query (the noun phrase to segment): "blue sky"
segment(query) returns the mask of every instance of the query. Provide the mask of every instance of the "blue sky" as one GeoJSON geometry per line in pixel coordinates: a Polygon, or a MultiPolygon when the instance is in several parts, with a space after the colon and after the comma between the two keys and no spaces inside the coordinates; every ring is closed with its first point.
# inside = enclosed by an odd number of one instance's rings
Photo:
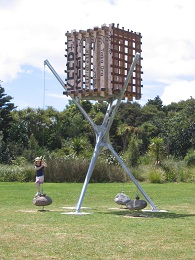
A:
{"type": "Polygon", "coordinates": [[[142,33],[143,80],[142,99],[139,101],[142,106],[150,99],[154,99],[158,94],[165,105],[190,98],[191,96],[195,98],[195,38],[193,21],[195,2],[191,0],[70,0],[27,0],[0,0],[0,78],[3,82],[1,84],[5,89],[5,93],[12,96],[15,104],[20,109],[28,107],[34,108],[51,106],[60,111],[63,110],[68,103],[68,98],[63,95],[63,88],[46,66],[44,74],[44,60],[48,59],[59,75],[65,82],[65,68],[66,60],[64,56],[65,52],[65,33],[74,29],[79,30],[83,30],[104,24],[119,23],[119,27],[142,33]]]}

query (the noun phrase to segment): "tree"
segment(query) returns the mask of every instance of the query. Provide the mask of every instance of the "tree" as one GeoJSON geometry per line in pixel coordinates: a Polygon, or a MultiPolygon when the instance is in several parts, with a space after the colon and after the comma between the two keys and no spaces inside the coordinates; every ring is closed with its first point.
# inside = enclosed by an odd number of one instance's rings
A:
{"type": "Polygon", "coordinates": [[[14,103],[11,103],[12,97],[3,93],[5,92],[4,88],[0,86],[0,128],[3,134],[3,141],[7,142],[6,141],[9,135],[9,131],[8,131],[13,120],[12,116],[11,111],[15,109],[14,103]]]}
{"type": "Polygon", "coordinates": [[[136,135],[140,132],[139,131],[137,127],[130,126],[126,124],[121,122],[117,128],[116,134],[121,137],[122,141],[122,151],[124,152],[128,146],[130,137],[134,134],[135,135],[136,135]]]}
{"type": "Polygon", "coordinates": [[[155,164],[158,165],[162,159],[164,159],[166,154],[165,149],[164,143],[163,139],[159,137],[156,137],[151,139],[151,143],[149,147],[149,153],[155,160],[155,164]]]}
{"type": "Polygon", "coordinates": [[[155,100],[149,99],[148,102],[147,101],[146,105],[151,105],[155,106],[158,110],[162,110],[163,106],[163,103],[159,96],[158,95],[153,99],[155,100]]]}
{"type": "Polygon", "coordinates": [[[143,106],[141,110],[141,115],[139,119],[141,125],[144,122],[152,122],[157,119],[155,118],[161,119],[165,117],[166,116],[164,112],[163,111],[158,109],[158,107],[155,107],[157,106],[150,104],[146,104],[148,105],[143,106]]]}
{"type": "Polygon", "coordinates": [[[167,149],[168,152],[175,157],[185,157],[186,154],[188,150],[192,148],[194,149],[195,147],[195,121],[194,117],[195,111],[195,99],[190,99],[185,101],[185,105],[183,101],[182,103],[183,109],[179,110],[180,111],[174,114],[176,115],[169,117],[167,117],[163,127],[161,131],[161,134],[165,142],[167,149]]]}
{"type": "Polygon", "coordinates": [[[140,149],[139,149],[141,142],[137,137],[135,134],[133,134],[130,140],[127,151],[126,151],[125,155],[127,162],[127,164],[131,167],[136,167],[138,165],[139,161],[140,153],[140,149]]]}
{"type": "Polygon", "coordinates": [[[139,119],[141,115],[141,105],[136,102],[129,103],[131,102],[124,103],[122,102],[119,107],[118,114],[119,115],[121,120],[128,125],[134,126],[138,126],[139,122],[139,119]]]}
{"type": "Polygon", "coordinates": [[[139,128],[141,134],[142,146],[142,154],[144,154],[147,150],[150,143],[151,138],[155,138],[153,137],[157,136],[158,132],[159,132],[157,127],[153,124],[149,122],[144,122],[139,128]]]}
{"type": "Polygon", "coordinates": [[[11,115],[12,110],[16,108],[13,103],[10,102],[12,98],[12,97],[7,95],[4,93],[5,91],[3,87],[2,88],[0,83],[0,130],[1,134],[0,139],[0,163],[11,163],[11,162],[13,158],[13,152],[10,148],[8,140],[10,132],[9,131],[13,121],[12,114],[11,115]]]}

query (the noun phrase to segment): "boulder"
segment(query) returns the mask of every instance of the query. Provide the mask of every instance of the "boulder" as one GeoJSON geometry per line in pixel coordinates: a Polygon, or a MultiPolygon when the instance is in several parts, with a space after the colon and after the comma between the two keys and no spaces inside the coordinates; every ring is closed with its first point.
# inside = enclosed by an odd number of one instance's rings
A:
{"type": "Polygon", "coordinates": [[[52,200],[49,196],[44,195],[40,196],[34,197],[33,202],[34,205],[39,206],[47,206],[51,204],[52,202],[52,200]]]}
{"type": "Polygon", "coordinates": [[[127,195],[123,193],[120,193],[116,195],[114,199],[115,202],[120,205],[125,205],[130,201],[132,200],[127,196],[127,195]]]}
{"type": "Polygon", "coordinates": [[[127,203],[126,206],[129,210],[140,210],[146,207],[147,206],[147,202],[145,200],[135,199],[136,200],[132,200],[127,203]]]}

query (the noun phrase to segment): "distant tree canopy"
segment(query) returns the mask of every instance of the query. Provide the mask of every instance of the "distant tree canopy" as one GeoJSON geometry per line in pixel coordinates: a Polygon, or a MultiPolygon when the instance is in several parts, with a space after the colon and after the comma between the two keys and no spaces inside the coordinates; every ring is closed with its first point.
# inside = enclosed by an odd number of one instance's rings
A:
{"type": "Polygon", "coordinates": [[[11,103],[12,97],[3,93],[5,92],[4,88],[0,86],[0,128],[3,133],[3,140],[5,141],[8,137],[8,130],[13,120],[12,116],[11,111],[16,108],[14,105],[14,103],[11,103]]]}
{"type": "MultiPolygon", "coordinates": [[[[74,153],[78,155],[91,156],[95,142],[95,135],[91,126],[71,100],[64,110],[60,112],[49,106],[45,109],[40,109],[28,108],[21,110],[16,110],[14,104],[10,102],[12,98],[4,93],[4,89],[1,86],[0,91],[0,146],[1,152],[0,163],[4,162],[7,163],[19,156],[25,156],[28,160],[32,160],[35,153],[47,153],[56,152],[62,154],[67,154],[74,153]]],[[[136,154],[143,155],[152,150],[151,143],[155,144],[155,151],[157,156],[159,156],[157,143],[158,139],[162,143],[167,156],[171,155],[177,158],[183,158],[190,149],[195,149],[195,99],[191,98],[185,101],[175,102],[164,107],[162,100],[157,95],[154,100],[150,99],[143,107],[136,102],[121,102],[119,110],[113,122],[110,132],[110,140],[115,150],[119,153],[124,153],[129,151],[129,156],[133,161],[133,148],[128,147],[136,144],[136,154]]],[[[102,124],[107,107],[107,102],[99,103],[92,103],[88,101],[81,101],[82,106],[98,126],[102,124]]]]}
{"type": "Polygon", "coordinates": [[[4,88],[0,86],[0,162],[7,162],[12,158],[12,154],[9,148],[8,141],[10,132],[9,131],[9,130],[11,126],[14,121],[11,112],[16,108],[12,102],[11,104],[12,97],[8,95],[5,94],[5,92],[4,88]]]}

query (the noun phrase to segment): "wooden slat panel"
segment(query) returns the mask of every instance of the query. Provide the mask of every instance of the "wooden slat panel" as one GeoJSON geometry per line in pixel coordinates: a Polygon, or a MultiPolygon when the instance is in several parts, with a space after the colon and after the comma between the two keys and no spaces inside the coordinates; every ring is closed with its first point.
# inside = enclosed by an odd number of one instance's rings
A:
{"type": "MultiPolygon", "coordinates": [[[[122,90],[126,77],[135,56],[138,51],[141,55],[141,34],[128,30],[120,29],[118,24],[116,28],[113,23],[108,26],[104,25],[100,28],[96,27],[93,29],[88,29],[85,31],[80,31],[78,32],[74,31],[66,33],[67,39],[67,85],[66,83],[67,93],[73,97],[78,97],[82,99],[105,100],[109,99],[111,97],[116,98],[122,90]]],[[[135,68],[132,76],[128,85],[124,96],[131,100],[135,97],[137,99],[141,99],[141,86],[142,76],[141,58],[135,68]]]]}

